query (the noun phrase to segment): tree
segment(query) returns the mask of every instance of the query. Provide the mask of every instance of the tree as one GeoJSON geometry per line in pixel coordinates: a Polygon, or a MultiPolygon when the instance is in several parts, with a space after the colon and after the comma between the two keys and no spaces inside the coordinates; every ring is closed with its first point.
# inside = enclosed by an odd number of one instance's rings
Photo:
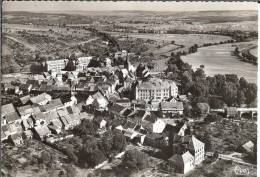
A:
{"type": "Polygon", "coordinates": [[[245,103],[246,99],[245,94],[243,90],[238,90],[237,95],[238,93],[237,98],[237,103],[240,105],[245,103]]]}
{"type": "Polygon", "coordinates": [[[256,84],[252,83],[249,83],[245,93],[246,101],[247,104],[249,104],[253,102],[253,100],[254,102],[257,96],[257,88],[256,84]]]}
{"type": "Polygon", "coordinates": [[[76,164],[78,163],[78,158],[75,153],[72,147],[68,147],[64,149],[65,154],[69,157],[68,158],[76,164]]]}
{"type": "Polygon", "coordinates": [[[227,86],[224,86],[222,93],[223,99],[228,106],[231,106],[236,104],[237,102],[237,90],[238,92],[236,84],[232,82],[229,82],[225,85],[227,86]]]}
{"type": "Polygon", "coordinates": [[[90,163],[89,165],[93,166],[93,167],[97,165],[98,165],[106,160],[106,158],[104,154],[101,150],[97,149],[95,150],[91,153],[90,154],[89,159],[90,157],[90,163]]]}
{"type": "Polygon", "coordinates": [[[113,150],[115,150],[117,152],[121,152],[125,150],[127,144],[126,139],[124,135],[119,133],[115,133],[113,140],[113,150]]]}
{"type": "Polygon", "coordinates": [[[211,108],[215,109],[219,109],[223,108],[224,104],[224,102],[219,98],[214,97],[210,97],[209,100],[209,104],[211,108]]]}
{"type": "Polygon", "coordinates": [[[41,155],[40,161],[45,164],[48,164],[51,160],[51,154],[50,156],[49,152],[45,151],[43,151],[42,150],[41,155]]]}
{"type": "Polygon", "coordinates": [[[75,168],[71,165],[66,165],[64,168],[66,172],[66,177],[73,177],[77,176],[77,172],[75,168]]]}
{"type": "Polygon", "coordinates": [[[81,136],[92,135],[96,134],[96,131],[93,123],[92,122],[92,121],[84,119],[83,119],[80,125],[78,125],[73,129],[73,133],[75,133],[77,135],[81,136]]]}
{"type": "Polygon", "coordinates": [[[126,167],[132,170],[140,170],[144,169],[148,167],[148,158],[146,154],[135,149],[127,151],[126,151],[124,156],[123,159],[122,164],[126,167]]]}

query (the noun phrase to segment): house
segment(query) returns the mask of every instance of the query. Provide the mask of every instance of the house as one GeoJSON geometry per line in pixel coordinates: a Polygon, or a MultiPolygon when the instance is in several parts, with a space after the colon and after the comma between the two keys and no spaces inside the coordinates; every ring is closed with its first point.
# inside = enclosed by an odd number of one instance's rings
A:
{"type": "Polygon", "coordinates": [[[66,130],[70,129],[74,127],[79,124],[80,124],[80,121],[75,115],[71,114],[69,115],[62,116],[61,118],[60,118],[63,124],[63,128],[66,130]]]}
{"type": "Polygon", "coordinates": [[[167,116],[172,117],[174,115],[179,114],[177,115],[182,115],[183,113],[183,103],[178,101],[179,102],[161,102],[161,109],[160,107],[163,117],[169,117],[167,116]]]}
{"type": "Polygon", "coordinates": [[[61,70],[65,69],[66,66],[68,62],[68,59],[62,59],[58,60],[54,60],[46,61],[47,69],[48,73],[50,70],[52,73],[55,72],[61,72],[61,70]]]}
{"type": "Polygon", "coordinates": [[[144,110],[135,109],[137,110],[134,110],[126,117],[130,118],[128,119],[136,123],[141,123],[141,122],[147,114],[150,114],[144,110]]]}
{"type": "Polygon", "coordinates": [[[152,147],[157,148],[161,148],[163,146],[164,136],[163,138],[162,134],[154,133],[148,133],[150,134],[146,134],[145,139],[144,137],[143,145],[152,147]]]}
{"type": "Polygon", "coordinates": [[[52,123],[54,121],[59,119],[59,115],[57,111],[52,111],[44,114],[46,115],[45,120],[47,124],[52,123]]]}
{"type": "Polygon", "coordinates": [[[152,78],[148,81],[147,81],[140,83],[136,86],[136,99],[139,99],[144,100],[147,102],[153,99],[154,100],[163,101],[161,100],[166,99],[170,97],[177,97],[178,93],[178,88],[175,82],[174,82],[170,80],[156,78],[152,78]]]}
{"type": "Polygon", "coordinates": [[[131,103],[129,99],[127,98],[122,98],[120,99],[119,99],[115,101],[116,103],[116,104],[126,107],[130,107],[131,105],[131,103]]]}
{"type": "Polygon", "coordinates": [[[79,114],[72,114],[80,120],[85,119],[93,120],[94,116],[93,114],[89,114],[85,112],[83,112],[79,114]]]}
{"type": "Polygon", "coordinates": [[[35,126],[45,125],[47,123],[46,118],[47,114],[41,112],[37,114],[33,114],[32,116],[34,123],[35,126]]]}
{"type": "Polygon", "coordinates": [[[194,158],[192,154],[188,151],[184,152],[186,153],[180,154],[176,154],[172,156],[172,157],[168,159],[168,167],[173,171],[176,173],[178,173],[185,174],[193,169],[194,169],[195,165],[194,164],[194,158]]]}
{"type": "Polygon", "coordinates": [[[242,146],[245,151],[249,153],[254,151],[254,143],[251,141],[249,141],[244,144],[242,146]]]}
{"type": "Polygon", "coordinates": [[[31,130],[28,130],[24,131],[22,135],[23,139],[28,140],[28,139],[32,139],[33,137],[33,132],[31,130]]]}
{"type": "Polygon", "coordinates": [[[225,109],[225,114],[227,118],[230,117],[234,117],[238,115],[238,112],[236,107],[228,107],[226,108],[225,109]]]}
{"type": "Polygon", "coordinates": [[[45,138],[51,135],[51,131],[49,129],[46,125],[38,125],[40,126],[35,126],[33,130],[34,136],[35,138],[41,140],[41,141],[45,140],[45,138]]]}
{"type": "Polygon", "coordinates": [[[78,106],[80,105],[74,106],[76,105],[74,105],[66,107],[67,110],[69,114],[79,115],[81,112],[80,108],[78,106]]]}
{"type": "Polygon", "coordinates": [[[75,105],[77,104],[77,98],[73,95],[67,95],[63,96],[60,98],[65,107],[75,105]]]}
{"type": "Polygon", "coordinates": [[[2,125],[1,127],[1,131],[4,133],[5,137],[5,138],[9,138],[7,137],[12,134],[10,126],[7,124],[6,125],[2,125]]]}
{"type": "Polygon", "coordinates": [[[16,111],[12,103],[4,105],[1,106],[1,123],[4,123],[1,125],[4,125],[6,123],[11,124],[9,123],[14,123],[18,122],[19,123],[21,122],[21,118],[16,111]]]}
{"type": "Polygon", "coordinates": [[[4,85],[3,83],[4,92],[7,93],[14,94],[15,90],[15,86],[10,83],[5,83],[4,85]]]}
{"type": "Polygon", "coordinates": [[[204,160],[205,156],[205,144],[199,140],[193,135],[189,136],[187,135],[182,138],[182,144],[187,144],[187,148],[194,157],[194,164],[197,165],[198,165],[204,160]]]}
{"type": "Polygon", "coordinates": [[[17,134],[19,133],[10,135],[10,139],[12,143],[16,146],[21,146],[23,143],[23,139],[21,135],[22,134],[17,134]]]}
{"type": "Polygon", "coordinates": [[[122,58],[127,57],[128,52],[125,50],[121,50],[123,51],[119,51],[114,54],[114,58],[117,59],[121,57],[122,58]]]}
{"type": "Polygon", "coordinates": [[[64,117],[60,117],[61,123],[62,121],[63,127],[66,131],[67,130],[70,128],[69,124],[66,118],[63,116],[64,117]]]}
{"type": "Polygon", "coordinates": [[[59,116],[60,117],[64,116],[69,115],[69,113],[67,109],[68,108],[60,108],[62,109],[58,109],[57,112],[59,116]]]}
{"type": "Polygon", "coordinates": [[[25,105],[27,106],[18,107],[17,110],[21,117],[21,119],[26,119],[30,117],[31,115],[40,113],[41,111],[39,107],[30,105],[25,105]]]}
{"type": "Polygon", "coordinates": [[[43,106],[44,113],[45,112],[47,112],[54,111],[60,108],[64,107],[64,106],[61,101],[60,98],[58,98],[53,100],[52,100],[47,104],[43,106]]]}
{"type": "Polygon", "coordinates": [[[156,133],[162,133],[164,130],[166,126],[166,124],[162,119],[158,119],[153,125],[153,132],[156,133]]]}
{"type": "Polygon", "coordinates": [[[26,96],[20,98],[20,102],[24,105],[28,103],[30,100],[30,95],[26,95],[26,96]]]}
{"type": "Polygon", "coordinates": [[[33,85],[31,84],[22,84],[19,86],[19,90],[23,92],[23,94],[28,93],[30,93],[31,89],[32,91],[33,85]]]}
{"type": "Polygon", "coordinates": [[[43,93],[39,95],[34,97],[31,97],[30,100],[33,104],[41,105],[45,105],[49,102],[51,101],[51,96],[50,95],[46,93],[43,93]]]}
{"type": "Polygon", "coordinates": [[[123,117],[124,117],[123,114],[123,113],[126,108],[123,106],[119,104],[111,104],[113,105],[109,106],[109,110],[108,108],[109,113],[113,114],[114,116],[123,117]]]}
{"type": "Polygon", "coordinates": [[[101,111],[107,110],[108,103],[109,103],[106,97],[103,96],[100,92],[96,92],[95,94],[89,96],[87,100],[86,99],[86,104],[87,106],[92,105],[96,110],[101,111]]]}
{"type": "Polygon", "coordinates": [[[186,124],[183,124],[183,125],[180,129],[178,133],[179,136],[185,136],[185,132],[188,128],[186,124]]]}
{"type": "Polygon", "coordinates": [[[89,56],[91,57],[81,57],[77,58],[76,62],[75,63],[76,67],[76,71],[82,71],[87,68],[89,64],[93,57],[89,56]]]}

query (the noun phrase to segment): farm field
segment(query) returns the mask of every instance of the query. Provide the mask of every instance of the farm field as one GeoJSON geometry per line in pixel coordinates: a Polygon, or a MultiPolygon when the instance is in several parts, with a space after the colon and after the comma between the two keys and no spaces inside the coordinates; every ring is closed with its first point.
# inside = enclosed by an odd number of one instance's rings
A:
{"type": "Polygon", "coordinates": [[[205,73],[210,76],[212,76],[216,74],[236,74],[240,77],[244,77],[249,81],[255,83],[257,82],[257,66],[254,65],[250,63],[243,62],[237,59],[238,58],[232,55],[232,51],[234,51],[235,45],[233,44],[223,44],[221,45],[213,46],[200,48],[199,47],[198,52],[188,55],[184,56],[182,56],[183,61],[188,63],[192,65],[193,69],[194,69],[198,68],[202,63],[205,67],[205,73]]]}
{"type": "MultiPolygon", "coordinates": [[[[147,46],[148,48],[149,49],[142,53],[148,56],[152,55],[151,59],[152,58],[155,60],[159,60],[170,57],[171,53],[173,52],[177,53],[179,51],[184,51],[195,44],[199,46],[201,46],[206,43],[217,43],[229,40],[231,40],[231,37],[218,35],[196,34],[163,34],[133,33],[120,33],[110,32],[113,36],[117,38],[118,41],[130,40],[131,41],[140,40],[144,40],[143,44],[147,46]]],[[[124,46],[121,47],[124,48],[124,46]]]]}
{"type": "Polygon", "coordinates": [[[160,42],[168,42],[175,41],[176,44],[187,46],[191,46],[195,44],[201,45],[205,43],[212,43],[219,42],[232,39],[230,37],[218,35],[219,36],[214,35],[196,34],[133,34],[131,33],[127,36],[134,38],[148,39],[153,40],[160,42]]]}

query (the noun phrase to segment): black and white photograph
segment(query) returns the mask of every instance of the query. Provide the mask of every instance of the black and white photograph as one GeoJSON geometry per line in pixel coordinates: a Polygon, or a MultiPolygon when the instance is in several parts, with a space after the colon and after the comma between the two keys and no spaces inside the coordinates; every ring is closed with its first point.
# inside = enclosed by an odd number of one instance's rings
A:
{"type": "Polygon", "coordinates": [[[257,177],[257,121],[258,13],[257,2],[210,2],[130,1],[2,1],[1,30],[1,177],[257,177]]]}

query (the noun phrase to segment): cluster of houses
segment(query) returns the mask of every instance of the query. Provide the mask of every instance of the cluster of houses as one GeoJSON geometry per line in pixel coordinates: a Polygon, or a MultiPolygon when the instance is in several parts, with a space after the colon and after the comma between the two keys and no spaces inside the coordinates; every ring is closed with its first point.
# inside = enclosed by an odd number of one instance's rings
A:
{"type": "Polygon", "coordinates": [[[177,119],[173,119],[174,115],[183,115],[183,97],[178,94],[178,87],[174,81],[153,77],[146,68],[142,71],[144,79],[136,76],[136,69],[127,59],[128,54],[127,51],[117,52],[115,58],[126,58],[123,65],[111,66],[111,59],[107,59],[105,67],[88,67],[92,57],[82,57],[75,60],[76,71],[65,71],[63,70],[69,60],[62,60],[48,61],[47,64],[48,71],[41,74],[14,74],[4,75],[2,82],[3,94],[15,95],[19,96],[19,103],[9,103],[1,107],[2,113],[1,118],[2,124],[1,141],[9,139],[16,145],[22,144],[23,139],[34,138],[51,143],[65,138],[60,136],[65,130],[70,130],[81,122],[82,119],[93,119],[96,112],[100,112],[111,116],[104,116],[100,121],[100,128],[106,132],[108,117],[113,116],[114,118],[109,128],[124,134],[127,139],[140,146],[149,146],[160,149],[173,146],[177,146],[180,151],[173,153],[173,156],[168,160],[170,166],[181,169],[180,173],[185,173],[192,169],[204,159],[204,143],[189,133],[187,133],[188,127],[186,123],[180,123],[177,119]]]}
{"type": "MultiPolygon", "coordinates": [[[[82,107],[77,103],[77,99],[73,96],[66,102],[62,102],[60,98],[52,99],[51,94],[43,93],[36,96],[32,96],[28,95],[19,99],[21,102],[19,107],[15,107],[12,102],[1,107],[1,141],[10,140],[16,145],[21,145],[23,139],[27,139],[34,138],[44,141],[49,141],[52,135],[56,135],[60,134],[64,130],[69,130],[71,129],[80,123],[82,119],[93,119],[93,115],[91,115],[81,111],[82,107]]],[[[55,139],[52,138],[54,142],[55,139]]]]}

